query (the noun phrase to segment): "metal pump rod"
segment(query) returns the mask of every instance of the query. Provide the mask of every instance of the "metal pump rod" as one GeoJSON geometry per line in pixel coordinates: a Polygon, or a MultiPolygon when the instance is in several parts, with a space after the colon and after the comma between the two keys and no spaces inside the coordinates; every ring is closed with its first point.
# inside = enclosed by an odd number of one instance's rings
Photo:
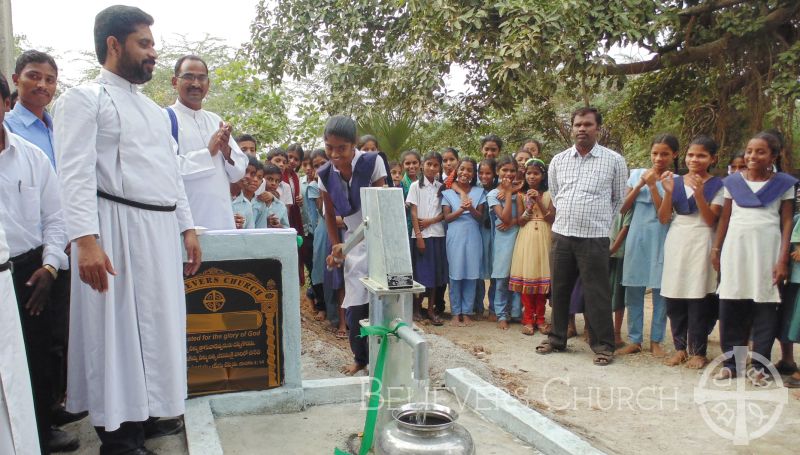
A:
{"type": "MultiPolygon", "coordinates": [[[[365,235],[365,231],[367,227],[368,223],[368,218],[364,218],[364,220],[353,233],[344,243],[342,247],[342,254],[345,255],[350,251],[359,243],[364,240],[365,235]]],[[[334,269],[331,267],[327,267],[328,271],[332,271],[334,269]]]]}
{"type": "Polygon", "coordinates": [[[363,221],[348,239],[344,243],[342,248],[342,252],[345,256],[353,248],[364,239],[365,235],[365,229],[367,228],[369,219],[366,216],[363,221]]]}

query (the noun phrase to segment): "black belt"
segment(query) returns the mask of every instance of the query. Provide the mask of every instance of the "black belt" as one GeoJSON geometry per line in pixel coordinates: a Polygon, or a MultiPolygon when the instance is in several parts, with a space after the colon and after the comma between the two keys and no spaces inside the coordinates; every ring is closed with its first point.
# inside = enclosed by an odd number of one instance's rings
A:
{"type": "Polygon", "coordinates": [[[40,263],[42,259],[43,250],[43,246],[39,246],[26,252],[16,256],[9,258],[10,262],[19,265],[17,266],[25,265],[39,261],[40,263]]]}
{"type": "Polygon", "coordinates": [[[153,205],[134,201],[106,193],[100,190],[97,190],[97,196],[101,198],[125,205],[145,210],[163,212],[171,212],[175,211],[177,207],[176,205],[168,206],[153,205]]]}
{"type": "Polygon", "coordinates": [[[33,263],[37,263],[41,265],[43,250],[43,245],[13,257],[12,257],[5,263],[0,265],[0,272],[8,270],[14,271],[15,265],[18,267],[26,266],[33,263]]]}

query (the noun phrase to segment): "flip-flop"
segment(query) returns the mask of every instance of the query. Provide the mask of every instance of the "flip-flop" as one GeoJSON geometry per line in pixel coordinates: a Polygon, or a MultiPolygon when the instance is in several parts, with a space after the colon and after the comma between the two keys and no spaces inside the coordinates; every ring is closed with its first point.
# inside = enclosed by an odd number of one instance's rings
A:
{"type": "Polygon", "coordinates": [[[788,388],[800,388],[800,379],[796,379],[796,378],[791,377],[784,381],[783,380],[783,385],[788,388]]]}
{"type": "Polygon", "coordinates": [[[552,345],[549,340],[543,340],[535,349],[536,354],[544,355],[549,354],[553,352],[561,352],[565,350],[565,348],[558,348],[552,345]]]}
{"type": "Polygon", "coordinates": [[[434,318],[430,318],[431,324],[434,326],[443,326],[444,324],[444,322],[437,316],[432,317],[434,318]]]}
{"type": "Polygon", "coordinates": [[[347,330],[341,331],[337,329],[335,332],[335,334],[336,338],[341,339],[347,339],[348,337],[347,330]]]}

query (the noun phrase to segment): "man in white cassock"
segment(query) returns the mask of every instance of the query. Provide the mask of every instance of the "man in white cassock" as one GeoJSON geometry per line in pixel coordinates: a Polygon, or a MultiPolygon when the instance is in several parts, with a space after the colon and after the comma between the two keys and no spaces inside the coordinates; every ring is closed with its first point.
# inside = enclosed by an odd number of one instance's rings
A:
{"type": "Polygon", "coordinates": [[[87,410],[101,440],[101,455],[147,455],[144,439],[181,431],[181,419],[154,419],[182,415],[187,391],[186,364],[185,300],[182,273],[194,274],[200,266],[200,250],[175,156],[176,150],[167,114],[136,87],[151,79],[157,56],[150,27],[154,18],[135,7],[116,5],[97,14],[94,29],[96,53],[102,68],[97,81],[68,90],[60,99],[55,110],[56,157],[59,163],[62,203],[68,234],[73,243],[72,280],[68,373],[67,410],[74,413],[87,410]],[[182,267],[181,232],[188,260],[182,267]]]}
{"type": "MultiPolygon", "coordinates": [[[[0,221],[0,316],[0,381],[0,455],[37,455],[41,453],[37,429],[37,422],[34,410],[32,391],[20,321],[11,270],[10,253],[2,223],[0,221]]],[[[10,105],[10,94],[4,78],[0,73],[0,128],[6,108],[10,105]]],[[[3,133],[0,137],[0,151],[7,148],[7,139],[3,133]]]]}
{"type": "Polygon", "coordinates": [[[209,90],[210,84],[207,65],[199,56],[185,55],[176,61],[172,83],[178,94],[178,100],[167,109],[171,121],[172,133],[178,144],[178,161],[195,225],[211,229],[235,229],[234,217],[229,195],[229,184],[238,182],[244,177],[248,159],[231,136],[231,126],[223,122],[217,114],[202,109],[202,103],[209,90]]]}

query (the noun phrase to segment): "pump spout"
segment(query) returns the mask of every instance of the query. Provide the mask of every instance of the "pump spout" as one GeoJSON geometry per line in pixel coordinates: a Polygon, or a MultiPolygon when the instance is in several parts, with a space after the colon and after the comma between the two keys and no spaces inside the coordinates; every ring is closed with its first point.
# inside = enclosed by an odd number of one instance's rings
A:
{"type": "MultiPolygon", "coordinates": [[[[401,327],[397,331],[397,336],[412,348],[413,354],[413,362],[412,373],[415,380],[429,380],[428,346],[426,341],[419,333],[415,332],[411,326],[406,325],[401,327]]],[[[400,320],[399,318],[392,322],[392,328],[396,327],[400,320]]]]}

